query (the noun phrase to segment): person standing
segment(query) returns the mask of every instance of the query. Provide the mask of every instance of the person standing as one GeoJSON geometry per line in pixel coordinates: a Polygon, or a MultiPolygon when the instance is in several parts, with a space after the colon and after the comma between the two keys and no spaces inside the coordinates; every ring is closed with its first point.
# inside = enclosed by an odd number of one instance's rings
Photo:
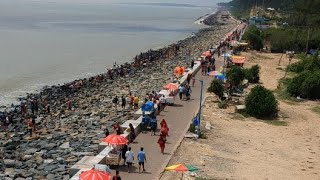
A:
{"type": "Polygon", "coordinates": [[[195,76],[194,74],[192,77],[192,87],[194,87],[195,83],[195,79],[196,81],[195,76]]]}
{"type": "Polygon", "coordinates": [[[115,97],[112,102],[113,102],[113,103],[115,107],[116,110],[117,108],[117,106],[119,102],[118,96],[115,96],[115,97]]]}
{"type": "Polygon", "coordinates": [[[162,134],[160,134],[160,136],[158,140],[158,143],[160,147],[162,155],[163,153],[164,155],[164,152],[166,140],[165,136],[162,134]]]}
{"type": "Polygon", "coordinates": [[[32,136],[33,126],[32,119],[31,118],[27,121],[27,125],[30,136],[32,136]]]}
{"type": "Polygon", "coordinates": [[[118,135],[122,134],[122,130],[120,124],[118,122],[114,124],[114,130],[117,135],[118,135]]]}
{"type": "Polygon", "coordinates": [[[121,100],[122,104],[121,102],[122,109],[125,109],[126,104],[126,100],[124,96],[122,96],[121,100]]]}
{"type": "Polygon", "coordinates": [[[145,163],[147,161],[146,156],[144,150],[143,152],[144,148],[142,147],[141,147],[139,152],[138,153],[137,157],[139,166],[139,173],[141,173],[141,165],[142,167],[142,171],[145,172],[144,162],[145,163]]]}
{"type": "Polygon", "coordinates": [[[116,174],[117,175],[113,176],[112,180],[121,180],[121,178],[119,174],[119,172],[120,171],[116,170],[116,174]]]}
{"type": "Polygon", "coordinates": [[[161,97],[159,98],[161,105],[161,110],[165,111],[164,110],[166,105],[166,100],[165,95],[161,95],[161,97]]]}
{"type": "Polygon", "coordinates": [[[128,150],[125,155],[126,159],[126,163],[128,168],[128,173],[130,173],[130,169],[132,166],[134,159],[134,154],[131,150],[131,147],[129,147],[128,150]]]}
{"type": "Polygon", "coordinates": [[[105,135],[106,137],[110,134],[107,126],[105,128],[105,135]]]}
{"type": "Polygon", "coordinates": [[[138,96],[135,96],[134,99],[134,108],[137,109],[138,109],[139,105],[139,101],[140,101],[138,96]]]}
{"type": "Polygon", "coordinates": [[[182,84],[179,86],[179,96],[180,100],[182,100],[182,96],[184,92],[184,88],[182,84]]]}

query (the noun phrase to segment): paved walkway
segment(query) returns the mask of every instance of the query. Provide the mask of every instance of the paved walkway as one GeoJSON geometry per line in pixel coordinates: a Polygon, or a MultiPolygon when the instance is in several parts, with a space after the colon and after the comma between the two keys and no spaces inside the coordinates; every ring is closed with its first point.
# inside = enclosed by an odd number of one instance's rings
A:
{"type": "MultiPolygon", "coordinates": [[[[159,145],[158,145],[157,141],[159,137],[159,131],[156,136],[151,136],[151,132],[144,133],[140,133],[137,137],[134,143],[130,144],[135,156],[135,161],[134,166],[131,173],[127,173],[127,168],[123,167],[119,167],[120,174],[123,180],[152,180],[159,179],[158,175],[162,172],[164,168],[170,159],[176,148],[179,144],[181,139],[185,134],[186,129],[189,127],[192,118],[195,114],[199,108],[200,92],[200,82],[196,81],[195,86],[196,87],[192,87],[192,95],[190,101],[181,101],[177,95],[175,98],[175,106],[168,106],[157,117],[159,123],[162,119],[166,119],[169,129],[169,136],[166,143],[165,154],[161,154],[159,145]],[[144,151],[146,152],[147,159],[147,163],[145,163],[146,172],[140,174],[138,168],[136,157],[140,147],[144,147],[144,151]]],[[[196,74],[196,79],[204,81],[203,96],[206,90],[213,78],[208,76],[201,76],[201,70],[196,74]]],[[[216,56],[216,61],[217,71],[223,63],[223,57],[218,58],[216,56]]],[[[116,172],[113,170],[113,175],[116,172]]],[[[160,126],[158,124],[158,129],[160,126]]]]}
{"type": "MultiPolygon", "coordinates": [[[[168,106],[157,117],[158,123],[164,118],[167,122],[169,129],[169,136],[167,139],[167,141],[164,155],[160,153],[160,149],[157,141],[159,137],[159,131],[156,136],[151,136],[151,132],[144,133],[140,133],[136,139],[134,143],[130,144],[134,153],[135,157],[134,172],[128,173],[126,168],[120,167],[119,169],[122,179],[127,180],[149,180],[158,179],[159,172],[162,172],[162,168],[167,162],[170,155],[174,153],[174,149],[178,144],[186,129],[189,125],[193,116],[199,107],[200,91],[200,85],[199,81],[196,81],[195,85],[192,89],[191,99],[188,101],[181,101],[177,95],[175,98],[175,106],[168,106]],[[147,159],[147,163],[145,164],[146,172],[139,174],[138,169],[138,165],[136,159],[137,152],[139,151],[140,147],[144,147],[146,153],[147,159]]],[[[212,78],[208,76],[202,76],[200,72],[196,75],[196,79],[204,80],[204,93],[206,90],[206,88],[212,78]]],[[[158,124],[158,129],[160,126],[158,124]]]]}

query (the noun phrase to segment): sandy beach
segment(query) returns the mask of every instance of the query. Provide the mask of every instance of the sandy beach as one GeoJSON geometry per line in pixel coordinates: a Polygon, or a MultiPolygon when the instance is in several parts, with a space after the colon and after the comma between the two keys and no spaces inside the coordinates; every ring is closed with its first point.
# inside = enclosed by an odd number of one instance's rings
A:
{"type": "MultiPolygon", "coordinates": [[[[319,106],[319,102],[304,100],[300,102],[296,101],[289,101],[278,97],[279,103],[280,113],[278,121],[267,122],[235,113],[235,106],[230,106],[226,109],[219,109],[217,103],[217,98],[212,94],[208,94],[203,109],[203,128],[206,135],[206,139],[193,140],[185,138],[169,164],[185,163],[198,167],[200,170],[193,175],[207,179],[295,179],[313,179],[315,180],[320,178],[320,134],[318,130],[320,123],[320,115],[310,109],[314,107],[319,106]],[[207,123],[211,124],[211,129],[205,129],[207,123]]],[[[280,67],[278,64],[281,54],[276,54],[252,52],[243,52],[242,55],[248,58],[245,67],[250,67],[256,64],[261,65],[261,84],[267,88],[272,90],[276,90],[279,79],[283,77],[285,68],[288,62],[287,58],[283,58],[280,67]]],[[[161,180],[195,179],[186,173],[182,178],[182,173],[172,172],[164,172],[161,180]]],[[[250,85],[246,92],[247,94],[254,85],[250,85]]]]}
{"type": "MultiPolygon", "coordinates": [[[[18,106],[7,107],[8,112],[3,115],[9,118],[10,123],[2,124],[0,136],[0,178],[5,177],[15,178],[19,177],[23,178],[32,177],[36,179],[69,179],[69,168],[84,156],[96,154],[98,145],[103,137],[105,126],[112,132],[112,125],[117,122],[121,123],[132,118],[134,110],[127,106],[124,110],[112,107],[112,100],[115,96],[129,98],[130,91],[139,97],[142,105],[147,93],[161,90],[163,85],[170,81],[173,75],[173,69],[178,65],[187,66],[191,60],[196,58],[205,50],[216,45],[237,25],[236,21],[230,19],[216,25],[202,30],[191,37],[159,50],[150,51],[138,55],[135,62],[116,66],[105,73],[89,78],[76,80],[66,84],[47,87],[38,94],[30,94],[26,97],[21,99],[22,104],[18,106]],[[27,133],[26,119],[30,117],[35,116],[36,129],[31,137],[27,133]],[[69,142],[70,148],[65,149],[60,147],[64,142],[69,142]],[[93,122],[91,126],[86,123],[88,119],[93,122]]],[[[219,12],[214,16],[221,16],[219,12]]]]}

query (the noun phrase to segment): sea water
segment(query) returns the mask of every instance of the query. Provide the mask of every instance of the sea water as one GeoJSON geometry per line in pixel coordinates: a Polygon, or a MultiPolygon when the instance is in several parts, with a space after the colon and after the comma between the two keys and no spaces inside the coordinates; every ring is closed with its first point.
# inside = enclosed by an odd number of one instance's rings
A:
{"type": "Polygon", "coordinates": [[[167,2],[153,0],[149,1],[127,0],[25,0],[0,0],[0,105],[6,105],[16,102],[17,97],[22,96],[29,92],[34,92],[40,90],[42,86],[58,84],[104,72],[115,62],[120,63],[130,61],[134,56],[142,51],[159,48],[191,35],[203,26],[194,22],[201,16],[215,12],[217,0],[179,0],[167,2]]]}

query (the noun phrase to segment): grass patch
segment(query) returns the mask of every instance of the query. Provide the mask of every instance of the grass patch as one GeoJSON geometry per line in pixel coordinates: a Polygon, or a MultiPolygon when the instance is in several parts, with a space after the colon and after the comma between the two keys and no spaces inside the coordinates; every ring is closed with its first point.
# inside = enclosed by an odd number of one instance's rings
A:
{"type": "Polygon", "coordinates": [[[245,120],[245,118],[242,114],[238,113],[229,113],[229,114],[231,117],[231,119],[236,120],[245,120]]]}
{"type": "Polygon", "coordinates": [[[263,121],[265,122],[272,125],[277,126],[288,126],[288,122],[284,121],[275,120],[271,120],[269,121],[263,121]]]}
{"type": "Polygon", "coordinates": [[[200,177],[196,177],[195,180],[219,180],[217,179],[213,178],[215,179],[210,178],[210,179],[200,177]]]}
{"type": "Polygon", "coordinates": [[[312,111],[320,115],[320,106],[316,106],[316,107],[311,108],[312,111]]]}
{"type": "Polygon", "coordinates": [[[277,99],[282,101],[290,105],[295,105],[301,101],[291,96],[290,95],[286,90],[285,88],[279,88],[281,89],[277,89],[273,91],[276,96],[277,99]]]}

